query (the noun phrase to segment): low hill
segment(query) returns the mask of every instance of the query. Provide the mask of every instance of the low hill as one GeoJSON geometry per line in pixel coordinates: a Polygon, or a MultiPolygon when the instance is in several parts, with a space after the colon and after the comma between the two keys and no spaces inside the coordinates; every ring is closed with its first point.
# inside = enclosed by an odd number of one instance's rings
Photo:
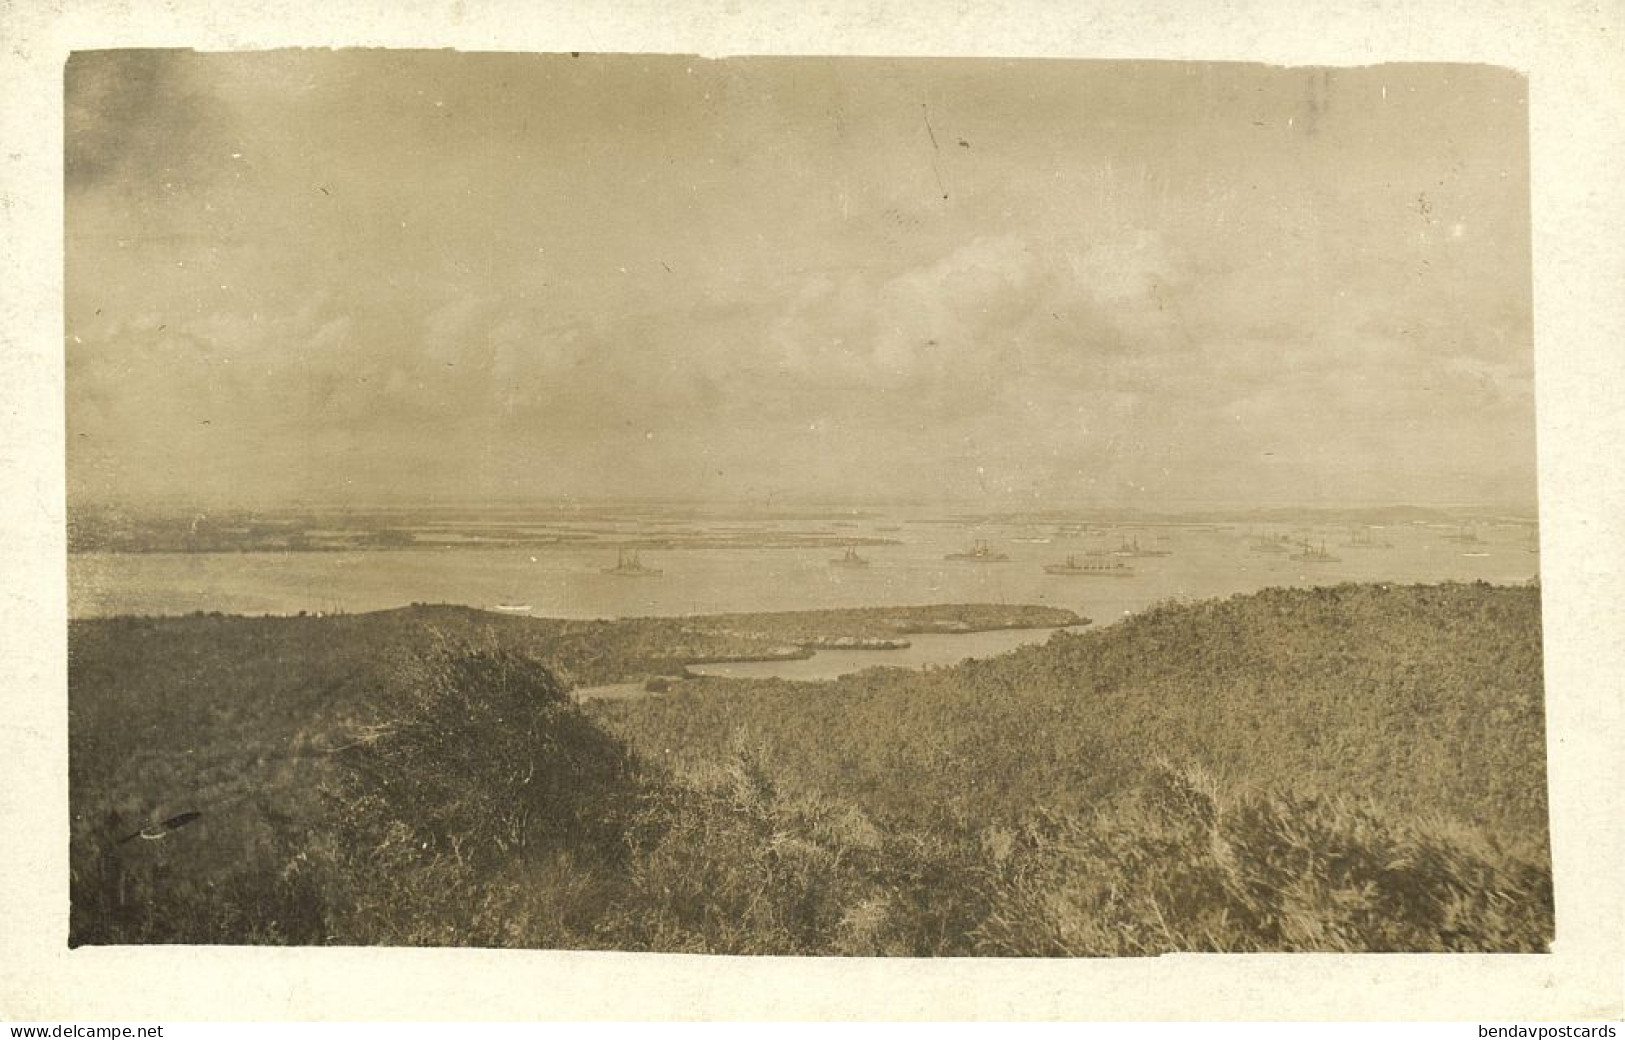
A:
{"type": "Polygon", "coordinates": [[[629,681],[679,672],[690,663],[807,656],[815,646],[867,640],[905,641],[910,634],[1076,626],[1090,623],[1070,610],[1048,606],[964,604],[612,619],[562,619],[504,615],[462,606],[415,604],[409,607],[354,615],[249,617],[213,614],[79,619],[70,622],[70,664],[94,680],[93,669],[115,666],[137,684],[133,699],[147,701],[140,686],[150,680],[173,688],[186,661],[199,666],[217,644],[222,656],[207,663],[214,680],[229,679],[233,689],[251,690],[306,674],[313,686],[336,682],[384,649],[418,644],[428,632],[466,643],[487,643],[530,654],[546,663],[569,686],[629,681]]]}

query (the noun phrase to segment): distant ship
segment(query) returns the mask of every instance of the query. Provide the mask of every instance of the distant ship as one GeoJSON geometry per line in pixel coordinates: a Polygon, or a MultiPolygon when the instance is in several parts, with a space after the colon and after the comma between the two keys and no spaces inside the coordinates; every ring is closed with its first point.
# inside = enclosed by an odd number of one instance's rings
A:
{"type": "Polygon", "coordinates": [[[532,605],[526,604],[495,604],[492,609],[500,612],[517,614],[522,613],[529,613],[533,609],[532,605]]]}
{"type": "Polygon", "coordinates": [[[1350,540],[1339,546],[1344,548],[1375,549],[1388,549],[1393,548],[1392,544],[1386,540],[1379,542],[1374,540],[1369,528],[1356,528],[1351,531],[1350,540]]]}
{"type": "Polygon", "coordinates": [[[989,548],[985,540],[977,540],[973,548],[964,552],[946,554],[944,558],[950,560],[976,562],[1007,562],[1009,558],[1006,554],[993,552],[989,548]]]}
{"type": "Polygon", "coordinates": [[[854,567],[868,567],[871,562],[858,555],[853,547],[847,547],[843,556],[829,561],[831,566],[854,567]]]}
{"type": "Polygon", "coordinates": [[[1444,536],[1445,540],[1450,541],[1467,544],[1477,544],[1481,541],[1473,529],[1463,526],[1455,533],[1444,536]]]}
{"type": "Polygon", "coordinates": [[[1324,563],[1340,562],[1340,558],[1327,552],[1323,543],[1319,549],[1312,548],[1307,542],[1302,542],[1302,552],[1291,555],[1290,559],[1301,562],[1324,563]]]}
{"type": "Polygon", "coordinates": [[[614,568],[604,568],[603,573],[614,576],[631,577],[652,577],[662,575],[662,570],[655,568],[650,568],[642,565],[637,551],[620,550],[618,554],[618,562],[614,568]]]}
{"type": "Polygon", "coordinates": [[[1136,573],[1133,569],[1122,563],[1079,563],[1075,556],[1069,554],[1064,563],[1044,565],[1044,572],[1052,575],[1121,578],[1131,577],[1136,573]]]}
{"type": "Polygon", "coordinates": [[[1251,551],[1270,553],[1286,553],[1294,542],[1288,535],[1263,535],[1255,536],[1250,546],[1251,551]]]}
{"type": "Polygon", "coordinates": [[[1118,549],[1112,551],[1111,555],[1115,556],[1136,558],[1153,557],[1164,557],[1172,555],[1170,550],[1148,549],[1141,548],[1137,537],[1131,540],[1125,540],[1118,549]]]}

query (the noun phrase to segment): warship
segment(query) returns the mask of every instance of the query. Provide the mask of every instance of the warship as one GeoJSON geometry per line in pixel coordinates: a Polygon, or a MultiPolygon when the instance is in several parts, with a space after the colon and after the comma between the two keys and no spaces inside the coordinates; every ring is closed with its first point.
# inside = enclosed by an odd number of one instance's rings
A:
{"type": "Polygon", "coordinates": [[[834,558],[829,561],[830,565],[835,566],[859,568],[869,566],[870,561],[858,555],[854,548],[849,546],[842,557],[834,558]]]}
{"type": "Polygon", "coordinates": [[[617,565],[613,568],[604,568],[603,573],[610,575],[622,577],[652,577],[661,575],[661,569],[647,567],[642,564],[636,550],[629,551],[621,550],[618,554],[617,565]]]}
{"type": "Polygon", "coordinates": [[[1069,555],[1063,563],[1049,564],[1044,566],[1045,573],[1053,575],[1091,577],[1125,578],[1135,575],[1134,569],[1120,562],[1106,563],[1080,563],[1075,556],[1069,555]]]}
{"type": "Polygon", "coordinates": [[[946,554],[944,558],[948,560],[976,562],[1006,562],[1010,559],[1006,554],[994,552],[988,546],[985,540],[977,540],[973,548],[964,552],[946,554]]]}

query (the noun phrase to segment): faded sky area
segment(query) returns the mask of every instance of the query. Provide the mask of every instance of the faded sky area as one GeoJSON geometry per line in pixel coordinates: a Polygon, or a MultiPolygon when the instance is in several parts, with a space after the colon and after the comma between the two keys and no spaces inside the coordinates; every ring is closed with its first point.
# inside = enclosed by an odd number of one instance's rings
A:
{"type": "Polygon", "coordinates": [[[123,51],[75,54],[67,67],[67,474],[73,503],[253,505],[636,498],[947,502],[993,508],[1408,503],[1533,507],[1535,482],[1525,81],[1509,71],[1461,66],[1295,69],[1193,63],[550,56],[364,51],[229,54],[123,51]]]}

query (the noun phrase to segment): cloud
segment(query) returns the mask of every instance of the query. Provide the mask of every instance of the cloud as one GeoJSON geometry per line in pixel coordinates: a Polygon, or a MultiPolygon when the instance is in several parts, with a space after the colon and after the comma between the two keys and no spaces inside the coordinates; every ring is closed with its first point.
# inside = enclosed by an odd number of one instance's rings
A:
{"type": "Polygon", "coordinates": [[[137,54],[76,56],[69,65],[68,346],[72,479],[236,496],[251,486],[272,497],[345,484],[471,495],[528,486],[575,493],[730,494],[771,484],[823,495],[1156,494],[1172,497],[1255,486],[1274,495],[1359,473],[1359,487],[1425,496],[1428,472],[1504,473],[1524,465],[1479,450],[1532,428],[1525,188],[1505,125],[1442,121],[1431,103],[1375,110],[1357,100],[1378,72],[1339,74],[1313,136],[1275,126],[1302,102],[1303,72],[1219,69],[1242,108],[1215,112],[1209,90],[1177,67],[799,62],[577,61],[448,54],[137,54]],[[974,142],[935,157],[919,115],[926,95],[939,136],[974,142]],[[1438,227],[1414,208],[1424,188],[1438,227]]]}

